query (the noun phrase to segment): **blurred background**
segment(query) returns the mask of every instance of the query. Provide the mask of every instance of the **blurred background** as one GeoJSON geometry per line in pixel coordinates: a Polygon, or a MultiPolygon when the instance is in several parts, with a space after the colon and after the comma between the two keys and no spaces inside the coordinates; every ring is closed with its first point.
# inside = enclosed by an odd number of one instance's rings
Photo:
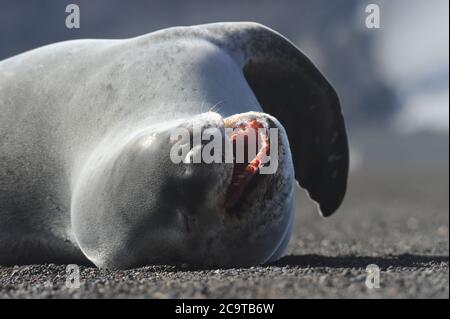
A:
{"type": "Polygon", "coordinates": [[[254,21],[262,23],[282,33],[296,44],[313,60],[335,86],[341,99],[352,143],[352,168],[360,167],[369,158],[376,165],[387,165],[396,160],[413,165],[426,165],[441,161],[448,162],[449,94],[449,41],[449,4],[447,0],[336,1],[317,0],[257,1],[184,1],[104,0],[52,1],[0,0],[0,60],[49,43],[78,38],[123,38],[137,36],[163,28],[180,25],[189,25],[222,21],[254,21]],[[69,29],[65,28],[66,6],[71,3],[79,4],[81,14],[81,29],[69,29]],[[380,28],[368,29],[365,23],[368,13],[364,12],[369,3],[376,3],[380,8],[380,28]]]}
{"type": "Polygon", "coordinates": [[[262,23],[278,31],[290,39],[313,60],[335,87],[340,97],[348,127],[351,146],[351,175],[369,173],[373,176],[403,172],[407,176],[438,174],[445,179],[448,189],[449,79],[449,5],[448,0],[334,1],[319,0],[255,1],[211,1],[207,0],[189,1],[100,0],[52,1],[0,0],[0,60],[40,46],[59,41],[78,38],[124,38],[137,36],[163,28],[181,25],[189,25],[222,21],[254,21],[262,23]],[[80,6],[80,29],[69,29],[64,25],[67,14],[64,9],[70,2],[80,6]],[[366,6],[371,3],[377,4],[380,9],[380,28],[366,28],[366,6]]]}
{"type": "MultiPolygon", "coordinates": [[[[124,38],[137,36],[167,27],[225,21],[254,21],[262,23],[280,32],[292,41],[309,56],[335,87],[340,97],[347,124],[351,148],[351,170],[348,193],[344,204],[338,213],[325,220],[312,213],[314,209],[302,191],[298,192],[297,228],[288,250],[291,255],[314,254],[323,255],[396,256],[412,254],[411,263],[406,259],[405,265],[413,267],[423,255],[445,255],[448,261],[449,231],[449,0],[345,0],[338,1],[318,0],[254,1],[236,0],[222,1],[200,0],[196,1],[92,0],[44,0],[36,1],[14,0],[0,0],[0,60],[46,44],[76,38],[124,38]],[[70,3],[78,4],[81,12],[81,29],[65,28],[66,6],[70,3]],[[366,28],[366,6],[371,3],[377,4],[380,9],[380,28],[366,28]]],[[[383,296],[396,296],[406,290],[383,291],[383,296]]],[[[412,284],[407,296],[416,296],[418,287],[412,284]]],[[[448,299],[448,265],[446,275],[445,291],[448,299]]],[[[425,296],[433,296],[432,288],[425,296]]],[[[343,259],[342,263],[356,262],[343,259]]],[[[263,292],[272,296],[270,289],[263,292]]]]}

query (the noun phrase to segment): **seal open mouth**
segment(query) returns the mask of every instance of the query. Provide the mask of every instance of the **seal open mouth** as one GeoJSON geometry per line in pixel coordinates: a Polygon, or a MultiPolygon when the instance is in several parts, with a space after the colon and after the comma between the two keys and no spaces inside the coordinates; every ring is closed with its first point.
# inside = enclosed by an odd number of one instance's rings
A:
{"type": "Polygon", "coordinates": [[[229,127],[233,128],[233,133],[228,137],[233,146],[233,172],[231,182],[227,190],[225,206],[228,209],[235,207],[242,197],[244,191],[255,176],[259,171],[261,167],[265,165],[266,156],[270,153],[270,145],[266,126],[260,120],[254,119],[247,120],[236,122],[225,119],[225,127],[229,127]],[[249,158],[249,147],[254,146],[250,143],[255,143],[256,156],[253,158],[249,158]],[[239,160],[236,152],[243,152],[243,161],[239,160]],[[239,150],[237,145],[243,145],[243,149],[239,150]]]}

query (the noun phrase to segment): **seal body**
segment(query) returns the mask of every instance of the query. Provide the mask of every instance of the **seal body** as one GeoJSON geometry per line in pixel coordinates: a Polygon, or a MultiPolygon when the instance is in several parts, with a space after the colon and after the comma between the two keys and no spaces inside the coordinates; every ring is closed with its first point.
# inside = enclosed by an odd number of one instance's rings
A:
{"type": "MultiPolygon", "coordinates": [[[[273,87],[273,97],[257,92],[266,89],[257,79],[261,70],[250,66],[260,61],[264,50],[273,55],[284,48],[267,45],[286,41],[269,29],[254,23],[225,23],[201,26],[173,28],[126,40],[78,40],[59,43],[33,50],[0,62],[0,264],[56,262],[67,263],[93,263],[99,267],[124,268],[153,263],[201,263],[223,265],[242,265],[263,263],[278,258],[286,245],[291,231],[293,215],[294,168],[309,178],[310,166],[330,165],[335,160],[341,165],[332,172],[335,180],[346,179],[347,152],[345,132],[338,107],[327,113],[333,124],[327,124],[328,145],[336,144],[340,152],[327,148],[314,165],[310,155],[303,156],[309,163],[297,165],[291,141],[310,147],[324,131],[300,134],[299,138],[293,137],[279,115],[288,111],[266,113],[265,102],[273,111],[280,88],[273,87]],[[177,165],[170,162],[171,131],[175,128],[195,125],[223,129],[225,119],[238,114],[245,119],[257,119],[280,129],[280,166],[276,174],[262,178],[252,189],[236,212],[230,213],[223,206],[227,183],[232,180],[233,164],[177,165]],[[325,157],[327,165],[320,163],[325,157]]],[[[335,187],[331,183],[319,191],[311,185],[313,200],[317,193],[339,193],[328,211],[333,211],[343,198],[342,183],[335,187]]],[[[277,66],[267,59],[269,66],[280,69],[273,77],[283,77],[285,66],[277,66]]],[[[323,89],[323,95],[334,94],[326,84],[323,89]]]]}

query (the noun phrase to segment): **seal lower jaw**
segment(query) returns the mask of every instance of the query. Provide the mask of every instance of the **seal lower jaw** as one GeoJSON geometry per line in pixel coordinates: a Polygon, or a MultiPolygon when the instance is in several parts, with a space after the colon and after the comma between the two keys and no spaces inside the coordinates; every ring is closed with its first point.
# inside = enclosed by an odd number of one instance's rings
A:
{"type": "Polygon", "coordinates": [[[262,118],[243,118],[237,115],[224,119],[224,124],[225,128],[233,128],[233,133],[228,137],[233,146],[233,169],[232,178],[226,192],[225,201],[225,208],[232,211],[237,209],[240,203],[247,196],[244,196],[250,188],[256,187],[259,174],[260,168],[265,165],[266,157],[269,153],[270,147],[270,143],[267,130],[269,125],[266,120],[262,118]],[[244,158],[242,162],[237,159],[237,144],[244,145],[244,158]],[[252,158],[248,158],[248,150],[250,146],[255,147],[256,155],[252,158]],[[250,145],[252,143],[257,145],[250,145]]]}

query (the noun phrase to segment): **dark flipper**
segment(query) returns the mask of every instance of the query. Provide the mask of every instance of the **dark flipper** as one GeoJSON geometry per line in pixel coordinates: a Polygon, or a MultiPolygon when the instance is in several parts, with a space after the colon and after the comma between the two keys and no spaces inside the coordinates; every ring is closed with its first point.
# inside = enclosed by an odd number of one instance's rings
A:
{"type": "Polygon", "coordinates": [[[348,173],[349,159],[347,135],[338,97],[334,89],[308,58],[288,40],[271,29],[256,23],[218,23],[204,26],[208,31],[206,36],[213,42],[227,50],[242,67],[245,77],[265,112],[278,118],[287,131],[294,162],[296,177],[300,184],[319,205],[323,216],[329,216],[337,210],[345,196],[348,173]]]}

